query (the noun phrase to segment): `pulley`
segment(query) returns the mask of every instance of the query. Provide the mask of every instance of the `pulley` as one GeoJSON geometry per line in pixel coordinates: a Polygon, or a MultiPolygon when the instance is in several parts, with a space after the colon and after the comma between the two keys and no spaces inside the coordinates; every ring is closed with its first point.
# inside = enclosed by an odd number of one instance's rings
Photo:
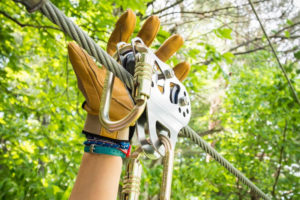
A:
{"type": "Polygon", "coordinates": [[[173,70],[170,66],[163,62],[145,45],[139,37],[132,39],[131,43],[121,42],[117,44],[117,51],[114,57],[124,68],[134,76],[134,89],[130,92],[135,105],[131,112],[125,117],[118,121],[111,121],[109,118],[109,108],[113,82],[113,76],[109,71],[105,83],[100,108],[99,118],[101,123],[107,130],[112,131],[120,130],[129,126],[135,126],[138,139],[144,152],[149,158],[156,159],[165,155],[165,149],[159,137],[163,136],[168,137],[174,149],[176,143],[178,134],[181,129],[188,124],[191,114],[191,109],[190,100],[186,88],[176,77],[173,70]]]}
{"type": "Polygon", "coordinates": [[[130,91],[132,99],[135,105],[131,112],[125,117],[118,121],[111,121],[109,118],[109,109],[114,77],[111,72],[107,72],[100,104],[99,118],[102,125],[109,131],[116,131],[121,130],[129,126],[135,126],[137,136],[140,146],[138,150],[132,154],[128,161],[127,169],[122,192],[122,199],[135,200],[139,199],[139,188],[141,173],[141,167],[139,160],[141,154],[145,154],[148,158],[155,159],[160,157],[164,157],[164,168],[160,196],[160,200],[169,200],[171,193],[171,187],[174,151],[179,131],[188,124],[191,113],[191,109],[190,100],[187,91],[182,83],[177,79],[172,68],[160,60],[143,42],[140,38],[133,38],[130,44],[123,42],[117,43],[117,51],[114,57],[134,78],[134,88],[130,91]]]}

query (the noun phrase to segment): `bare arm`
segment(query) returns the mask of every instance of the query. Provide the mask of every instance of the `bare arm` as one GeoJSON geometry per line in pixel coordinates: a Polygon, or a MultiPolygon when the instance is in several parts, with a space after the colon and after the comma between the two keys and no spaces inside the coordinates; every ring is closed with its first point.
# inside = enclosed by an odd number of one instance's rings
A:
{"type": "Polygon", "coordinates": [[[85,199],[94,200],[116,200],[117,196],[120,176],[122,168],[122,159],[121,157],[102,154],[98,154],[84,153],[81,164],[76,181],[71,194],[70,200],[81,200],[85,199]]]}

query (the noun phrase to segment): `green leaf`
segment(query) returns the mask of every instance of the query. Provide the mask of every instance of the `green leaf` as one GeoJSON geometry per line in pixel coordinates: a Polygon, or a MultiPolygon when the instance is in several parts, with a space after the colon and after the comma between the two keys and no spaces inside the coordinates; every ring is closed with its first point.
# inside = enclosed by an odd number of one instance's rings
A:
{"type": "Polygon", "coordinates": [[[287,19],[286,23],[289,25],[293,25],[294,24],[291,20],[287,19]]]}
{"type": "Polygon", "coordinates": [[[234,54],[231,53],[231,52],[227,52],[222,55],[226,62],[230,64],[234,61],[232,59],[234,58],[234,54]]]}
{"type": "Polygon", "coordinates": [[[294,52],[294,57],[299,60],[300,60],[300,51],[299,51],[295,53],[294,52]]]}
{"type": "Polygon", "coordinates": [[[200,52],[200,50],[196,49],[192,49],[188,52],[188,56],[190,56],[192,58],[196,59],[198,55],[200,52]]]}
{"type": "Polygon", "coordinates": [[[160,29],[157,35],[157,37],[156,37],[159,42],[162,43],[169,37],[170,37],[170,33],[162,29],[160,29]]]}
{"type": "Polygon", "coordinates": [[[290,32],[289,31],[285,31],[284,33],[287,38],[290,38],[290,32]]]}
{"type": "Polygon", "coordinates": [[[203,71],[207,72],[207,67],[209,66],[205,65],[201,65],[200,67],[199,65],[199,69],[203,71]]]}
{"type": "Polygon", "coordinates": [[[215,72],[216,70],[216,72],[213,77],[213,79],[218,79],[222,73],[222,69],[220,65],[217,64],[213,69],[215,72]]]}
{"type": "Polygon", "coordinates": [[[215,30],[215,33],[217,37],[224,39],[232,39],[231,35],[232,31],[232,29],[226,28],[222,28],[224,29],[219,29],[215,30]]]}

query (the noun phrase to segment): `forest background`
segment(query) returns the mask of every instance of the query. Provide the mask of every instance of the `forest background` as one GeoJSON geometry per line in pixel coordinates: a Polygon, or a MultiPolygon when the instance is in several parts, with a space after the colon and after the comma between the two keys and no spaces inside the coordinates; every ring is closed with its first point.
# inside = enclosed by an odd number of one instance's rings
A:
{"type": "MultiPolygon", "coordinates": [[[[117,19],[126,9],[130,8],[136,12],[138,21],[135,33],[139,30],[144,20],[152,14],[159,16],[162,26],[152,48],[156,49],[172,34],[179,33],[185,38],[185,45],[168,63],[173,65],[185,59],[192,64],[190,75],[184,83],[188,89],[192,100],[192,117],[190,126],[236,167],[273,199],[300,199],[300,168],[299,159],[300,107],[293,95],[271,51],[247,0],[128,0],[103,1],[93,0],[53,0],[51,1],[92,37],[103,49],[117,19]]],[[[76,79],[68,58],[66,46],[70,39],[45,17],[38,13],[28,14],[24,7],[11,1],[0,0],[0,190],[0,199],[68,199],[77,173],[83,151],[84,137],[81,133],[86,113],[80,108],[84,99],[77,87],[76,79]]],[[[185,138],[179,138],[176,148],[172,190],[172,199],[217,199],[259,199],[256,195],[198,147],[185,138]]],[[[300,2],[296,0],[252,0],[291,82],[299,97],[300,91],[300,2]]],[[[162,169],[161,160],[156,161],[143,161],[143,173],[141,199],[153,200],[157,197],[162,169]]]]}

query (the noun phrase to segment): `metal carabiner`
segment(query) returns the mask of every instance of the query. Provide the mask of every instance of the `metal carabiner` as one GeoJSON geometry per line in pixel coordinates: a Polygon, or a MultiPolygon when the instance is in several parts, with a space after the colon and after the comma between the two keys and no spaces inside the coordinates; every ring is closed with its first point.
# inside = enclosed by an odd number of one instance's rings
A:
{"type": "MultiPolygon", "coordinates": [[[[145,109],[147,101],[150,95],[151,86],[151,82],[152,72],[154,64],[154,59],[151,54],[147,52],[140,52],[135,55],[136,62],[134,74],[134,82],[135,88],[131,91],[133,92],[132,97],[133,95],[135,101],[135,105],[131,111],[123,118],[117,121],[111,121],[109,115],[110,106],[110,102],[112,94],[114,80],[114,76],[112,72],[107,71],[100,103],[99,120],[104,128],[111,132],[119,131],[130,126],[133,126],[138,118],[139,118],[145,109]]],[[[128,48],[126,45],[124,48],[128,48]]]]}
{"type": "MultiPolygon", "coordinates": [[[[129,158],[126,170],[126,174],[123,181],[122,192],[121,200],[138,200],[140,192],[140,184],[142,169],[139,159],[144,153],[140,146],[129,158]]],[[[174,153],[174,149],[170,140],[168,137],[162,135],[160,138],[163,145],[165,149],[165,154],[163,162],[164,169],[163,170],[162,181],[160,193],[160,200],[170,200],[171,192],[172,175],[173,169],[174,153]]]]}
{"type": "Polygon", "coordinates": [[[107,70],[104,84],[103,91],[101,98],[100,107],[99,118],[100,122],[104,128],[111,132],[118,131],[119,131],[132,125],[134,125],[135,122],[143,112],[145,108],[146,104],[146,101],[136,104],[132,110],[123,118],[121,120],[115,121],[111,121],[109,116],[110,104],[111,99],[114,80],[114,76],[112,72],[110,72],[107,70]]]}
{"type": "Polygon", "coordinates": [[[123,182],[121,200],[137,200],[139,199],[140,189],[140,183],[142,171],[142,166],[139,160],[140,156],[143,154],[141,148],[139,148],[134,152],[133,152],[128,160],[125,177],[124,176],[123,182]]]}
{"type": "Polygon", "coordinates": [[[162,182],[160,193],[160,200],[170,200],[171,192],[172,177],[173,171],[174,152],[174,148],[172,145],[171,140],[167,137],[163,135],[160,138],[162,143],[165,148],[165,154],[163,162],[164,167],[163,171],[162,182]]]}

